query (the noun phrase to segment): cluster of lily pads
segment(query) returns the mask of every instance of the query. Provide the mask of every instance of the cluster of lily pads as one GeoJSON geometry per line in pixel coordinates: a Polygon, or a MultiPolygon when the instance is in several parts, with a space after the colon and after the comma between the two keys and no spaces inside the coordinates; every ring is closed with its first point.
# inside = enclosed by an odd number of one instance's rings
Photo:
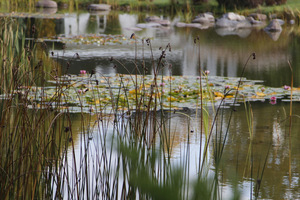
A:
{"type": "Polygon", "coordinates": [[[131,43],[135,41],[131,41],[123,35],[118,35],[94,34],[88,34],[86,35],[80,35],[69,37],[59,37],[58,39],[62,41],[60,42],[66,43],[79,44],[83,44],[87,45],[91,44],[96,45],[117,44],[122,44],[125,42],[131,43]]]}
{"type": "Polygon", "coordinates": [[[185,108],[195,109],[200,106],[201,98],[204,105],[218,105],[222,102],[223,105],[232,105],[235,103],[241,103],[245,101],[263,101],[267,100],[274,104],[279,99],[286,101],[290,99],[291,92],[293,92],[292,101],[300,101],[300,88],[293,88],[286,86],[278,88],[262,86],[262,81],[251,80],[229,77],[223,77],[203,75],[202,77],[190,76],[159,76],[155,78],[150,75],[127,75],[119,74],[113,75],[87,74],[85,70],[81,70],[79,75],[66,75],[50,81],[51,86],[43,87],[21,87],[15,94],[25,93],[32,103],[30,106],[41,108],[46,108],[50,106],[57,109],[64,110],[68,109],[71,112],[110,112],[113,110],[134,110],[137,108],[142,110],[165,109],[169,109],[173,110],[185,108]]]}

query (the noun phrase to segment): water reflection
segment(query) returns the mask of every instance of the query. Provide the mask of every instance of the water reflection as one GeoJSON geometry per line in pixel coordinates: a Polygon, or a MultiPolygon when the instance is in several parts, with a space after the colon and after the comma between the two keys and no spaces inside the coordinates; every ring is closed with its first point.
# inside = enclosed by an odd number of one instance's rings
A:
{"type": "MultiPolygon", "coordinates": [[[[171,43],[172,51],[167,53],[166,61],[172,65],[171,71],[172,75],[199,75],[199,63],[203,70],[210,70],[212,75],[225,76],[239,76],[249,55],[255,51],[257,55],[257,59],[250,62],[246,68],[245,75],[248,79],[257,79],[264,80],[266,85],[273,86],[289,85],[291,78],[287,60],[291,61],[294,71],[294,84],[297,88],[300,84],[300,76],[296,76],[300,70],[300,58],[297,54],[300,50],[300,39],[289,27],[285,27],[279,38],[272,39],[261,29],[249,29],[243,34],[238,33],[234,35],[211,28],[207,30],[203,30],[188,28],[176,28],[172,26],[168,28],[154,28],[144,29],[135,33],[140,37],[153,37],[152,42],[155,60],[160,54],[159,47],[171,43]],[[195,45],[193,40],[198,37],[200,45],[195,45]]],[[[244,196],[249,197],[249,191],[254,187],[249,184],[250,180],[261,179],[262,169],[266,159],[266,165],[261,182],[261,198],[284,199],[296,199],[300,197],[298,192],[300,188],[299,182],[300,152],[299,144],[300,138],[298,131],[300,127],[299,120],[296,116],[293,120],[293,126],[291,138],[288,131],[287,121],[288,105],[284,104],[273,105],[256,103],[252,103],[253,113],[253,129],[254,137],[252,142],[249,138],[248,126],[243,109],[238,109],[233,116],[223,156],[224,163],[220,173],[222,184],[226,187],[234,185],[237,178],[245,192],[244,196]]],[[[32,35],[31,30],[27,29],[27,36],[32,37],[50,37],[62,34],[68,36],[88,33],[123,34],[129,38],[135,25],[143,20],[138,15],[111,13],[86,13],[72,14],[60,19],[27,19],[23,21],[29,28],[34,24],[38,27],[36,35],[32,35]]],[[[66,50],[56,49],[53,58],[59,62],[68,73],[77,74],[82,68],[91,71],[95,69],[98,73],[109,74],[134,72],[135,68],[134,62],[135,56],[134,45],[130,44],[126,45],[89,46],[68,44],[66,50]],[[114,62],[109,62],[110,56],[118,59],[125,67],[119,66],[115,67],[114,62]],[[74,59],[75,53],[79,53],[81,59],[74,59]],[[67,71],[67,61],[70,65],[67,71]]],[[[190,174],[196,173],[198,162],[193,158],[199,158],[199,126],[194,113],[187,113],[192,119],[178,115],[173,116],[170,126],[170,132],[174,133],[172,153],[174,160],[179,159],[182,153],[182,146],[189,140],[191,144],[191,165],[195,171],[190,174]],[[194,128],[193,133],[186,127],[190,122],[194,128]]],[[[145,65],[149,67],[148,73],[152,73],[151,50],[144,44],[144,55],[142,43],[138,43],[138,58],[144,57],[145,65]]],[[[225,128],[229,117],[229,110],[224,110],[224,124],[219,125],[225,128]]],[[[293,108],[294,114],[299,116],[300,106],[296,103],[293,108]]],[[[141,66],[143,61],[139,60],[137,65],[139,70],[143,70],[141,66]]],[[[169,68],[165,68],[164,74],[170,74],[169,68]]],[[[211,152],[215,146],[213,142],[210,147],[211,152]]],[[[213,169],[215,162],[211,161],[213,169]]]]}
{"type": "MultiPolygon", "coordinates": [[[[245,76],[250,79],[259,79],[264,80],[266,85],[271,86],[275,86],[290,85],[290,79],[289,69],[287,61],[290,60],[294,70],[294,74],[298,74],[300,62],[296,52],[299,52],[299,37],[294,34],[298,27],[291,27],[285,26],[280,35],[273,39],[263,30],[259,28],[241,30],[243,34],[223,31],[213,28],[202,30],[190,28],[178,28],[173,26],[167,27],[142,29],[140,32],[135,26],[138,23],[144,22],[144,15],[130,14],[120,14],[112,11],[108,13],[95,14],[87,13],[71,14],[62,19],[53,20],[56,28],[40,33],[38,37],[63,34],[67,36],[91,33],[122,34],[128,39],[133,32],[141,38],[152,38],[152,46],[155,60],[159,57],[160,53],[158,49],[170,43],[172,47],[172,52],[167,52],[166,61],[172,65],[172,75],[199,75],[199,54],[201,68],[210,70],[212,75],[225,76],[240,76],[247,59],[253,51],[256,53],[256,60],[251,61],[248,65],[245,71],[245,76]],[[194,45],[194,41],[198,36],[200,44],[200,55],[198,51],[199,45],[194,45]]],[[[76,73],[85,67],[102,71],[111,66],[106,60],[111,57],[117,58],[126,64],[126,68],[132,68],[132,62],[135,58],[134,44],[95,46],[76,45],[68,44],[67,51],[56,49],[56,56],[61,63],[65,63],[73,57],[75,53],[79,53],[80,57],[84,59],[73,61],[72,73],[76,73]],[[83,66],[81,62],[88,62],[88,66],[83,66]]],[[[143,56],[147,64],[151,62],[151,52],[148,46],[142,44],[139,39],[137,56],[141,59],[143,56]]],[[[41,30],[48,30],[50,22],[39,26],[41,30]]],[[[300,77],[294,77],[294,83],[296,86],[300,84],[300,77]]],[[[121,70],[109,70],[109,73],[127,73],[121,70]]],[[[152,72],[150,64],[148,72],[152,72]]],[[[173,20],[178,22],[178,17],[173,20]]]]}
{"type": "MultiPolygon", "coordinates": [[[[300,150],[299,146],[300,138],[298,131],[300,128],[299,118],[294,117],[291,135],[289,135],[289,121],[286,112],[289,108],[289,104],[281,103],[274,105],[257,102],[251,104],[253,113],[253,140],[250,141],[249,128],[243,106],[239,107],[233,115],[224,149],[219,175],[220,183],[224,197],[231,194],[233,186],[238,183],[241,193],[242,199],[249,199],[251,190],[254,196],[256,180],[261,180],[261,186],[259,194],[259,198],[266,199],[299,199],[300,181],[299,170],[300,164],[300,150]]],[[[165,113],[163,117],[166,121],[170,118],[172,120],[165,124],[165,131],[171,135],[168,137],[171,142],[171,147],[170,152],[174,163],[182,163],[184,159],[189,159],[190,175],[191,181],[197,172],[199,164],[200,149],[202,154],[204,150],[204,145],[200,148],[200,143],[204,144],[207,138],[206,134],[200,135],[200,123],[194,110],[187,109],[177,113],[165,113]]],[[[216,133],[223,129],[222,137],[224,135],[230,115],[231,109],[225,109],[223,113],[223,120],[218,120],[218,127],[213,133],[209,147],[208,166],[211,169],[215,169],[215,161],[213,155],[219,140],[216,140],[216,133]]],[[[91,117],[91,126],[97,127],[94,132],[89,133],[92,138],[90,151],[91,157],[100,152],[95,152],[101,145],[99,138],[102,129],[95,125],[96,120],[95,115],[91,117]]],[[[76,151],[80,151],[80,149],[87,140],[87,136],[82,135],[81,129],[77,128],[80,136],[75,136],[76,151]]],[[[113,125],[112,120],[108,120],[105,124],[106,135],[113,131],[113,125]]],[[[300,104],[293,104],[294,114],[300,116],[300,104]]],[[[214,170],[212,170],[208,173],[214,173],[214,170]]]]}
{"type": "MultiPolygon", "coordinates": [[[[254,195],[255,180],[261,180],[260,198],[265,199],[297,199],[300,197],[298,192],[300,189],[300,179],[298,170],[300,163],[300,150],[299,146],[300,138],[298,132],[300,128],[299,118],[294,116],[291,137],[289,134],[289,119],[286,113],[289,109],[289,105],[284,103],[275,105],[256,102],[252,103],[253,119],[253,141],[250,140],[249,127],[247,122],[245,110],[241,107],[234,112],[224,150],[220,175],[221,184],[226,188],[232,186],[238,181],[242,190],[242,197],[249,198],[251,189],[249,181],[253,179],[252,189],[254,195]],[[267,163],[263,171],[265,160],[267,163]]],[[[198,161],[193,159],[199,157],[199,132],[194,133],[187,130],[200,130],[199,122],[195,121],[195,113],[190,112],[186,113],[193,118],[190,119],[183,115],[173,115],[171,130],[173,141],[173,158],[180,160],[185,151],[184,143],[189,141],[191,154],[190,158],[191,174],[196,173],[198,161]],[[192,128],[188,129],[189,124],[192,128]]],[[[223,122],[219,124],[218,132],[223,125],[224,135],[230,115],[230,109],[225,109],[223,122]]],[[[294,104],[294,115],[300,115],[300,104],[294,104]]],[[[214,150],[217,144],[214,141],[210,146],[211,156],[214,150]]],[[[212,156],[211,158],[212,168],[216,167],[212,156]]],[[[215,136],[217,131],[213,133],[212,140],[215,141],[215,136]]]]}
{"type": "MultiPolygon", "coordinates": [[[[293,123],[293,127],[291,137],[289,135],[289,121],[286,112],[290,107],[286,104],[281,104],[276,106],[257,103],[252,103],[253,113],[253,129],[254,136],[252,142],[249,138],[248,126],[245,117],[245,112],[240,110],[234,114],[232,124],[230,128],[230,132],[224,152],[224,165],[222,170],[223,182],[234,183],[235,179],[232,175],[230,169],[237,169],[236,172],[241,181],[248,178],[256,180],[261,178],[261,198],[284,199],[296,199],[300,197],[298,192],[300,188],[298,167],[300,163],[299,154],[300,152],[298,146],[300,139],[299,135],[297,134],[300,127],[298,118],[294,118],[293,123]],[[262,170],[266,159],[266,169],[262,170]]],[[[300,108],[298,103],[294,108],[294,114],[298,115],[300,108]]]]}

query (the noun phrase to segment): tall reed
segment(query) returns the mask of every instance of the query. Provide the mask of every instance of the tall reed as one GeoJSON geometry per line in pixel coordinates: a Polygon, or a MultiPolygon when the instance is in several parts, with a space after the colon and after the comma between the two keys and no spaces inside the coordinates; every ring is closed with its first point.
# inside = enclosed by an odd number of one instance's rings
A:
{"type": "MultiPolygon", "coordinates": [[[[151,51],[152,66],[146,66],[143,59],[139,60],[136,55],[134,62],[135,72],[128,77],[118,75],[118,85],[113,85],[109,77],[91,72],[74,81],[67,73],[62,76],[60,66],[47,56],[47,45],[31,42],[26,44],[24,36],[24,30],[17,25],[16,21],[9,19],[4,19],[0,28],[1,40],[1,98],[0,171],[0,196],[6,199],[60,199],[64,198],[73,199],[177,199],[199,198],[219,199],[221,195],[218,173],[230,123],[231,115],[227,129],[223,131],[222,124],[224,120],[222,106],[229,91],[224,90],[224,97],[214,113],[209,113],[207,107],[203,101],[204,88],[203,83],[207,77],[200,78],[198,88],[200,116],[196,123],[200,122],[200,129],[193,129],[191,117],[182,110],[172,110],[171,94],[164,94],[164,83],[168,82],[171,92],[173,86],[171,68],[165,57],[172,51],[170,43],[160,49],[161,53],[157,59],[153,57],[151,39],[139,41],[134,39],[137,51],[137,45],[142,45],[143,50],[151,51]],[[183,131],[187,136],[179,164],[172,162],[172,150],[174,146],[174,133],[172,133],[172,118],[178,114],[186,117],[188,125],[183,131]],[[81,91],[93,93],[89,101],[91,105],[87,113],[86,106],[81,103],[80,114],[71,114],[71,103],[66,101],[68,92],[76,92],[76,96],[79,100],[86,98],[77,91],[76,84],[81,84],[81,91]],[[199,169],[196,175],[191,174],[190,157],[191,153],[190,142],[193,133],[200,137],[199,169]],[[209,148],[213,140],[212,154],[215,165],[215,175],[213,179],[208,176],[209,148]],[[102,99],[100,78],[105,81],[110,98],[109,104],[102,99]],[[149,68],[153,70],[153,78],[150,86],[145,84],[146,73],[149,68]],[[52,80],[53,93],[50,97],[45,91],[45,87],[49,85],[48,80],[52,80]],[[166,67],[169,71],[169,76],[164,76],[162,72],[166,67]],[[127,90],[130,84],[134,85],[134,90],[127,90]],[[165,103],[163,97],[169,97],[169,101],[165,103]],[[196,176],[196,180],[190,180],[190,176],[196,176]],[[143,71],[138,70],[141,64],[143,71]],[[165,109],[166,103],[170,108],[165,109]],[[33,98],[28,94],[35,94],[33,98]],[[207,136],[202,139],[206,132],[207,136]]],[[[112,58],[112,62],[118,67],[126,68],[121,62],[112,58]]]]}

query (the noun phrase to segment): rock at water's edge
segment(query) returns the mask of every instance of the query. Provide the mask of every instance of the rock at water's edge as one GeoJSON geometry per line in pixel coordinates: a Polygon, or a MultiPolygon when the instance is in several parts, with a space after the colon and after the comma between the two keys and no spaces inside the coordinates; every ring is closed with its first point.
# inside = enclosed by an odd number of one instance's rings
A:
{"type": "Polygon", "coordinates": [[[40,0],[42,1],[38,1],[36,4],[36,7],[47,8],[57,8],[57,3],[51,0],[40,0]]]}
{"type": "Polygon", "coordinates": [[[105,4],[90,4],[87,9],[93,11],[106,11],[111,9],[111,5],[105,4]]]}
{"type": "Polygon", "coordinates": [[[268,26],[264,28],[265,31],[274,32],[281,32],[282,30],[282,28],[279,21],[277,20],[272,20],[268,26]]]}

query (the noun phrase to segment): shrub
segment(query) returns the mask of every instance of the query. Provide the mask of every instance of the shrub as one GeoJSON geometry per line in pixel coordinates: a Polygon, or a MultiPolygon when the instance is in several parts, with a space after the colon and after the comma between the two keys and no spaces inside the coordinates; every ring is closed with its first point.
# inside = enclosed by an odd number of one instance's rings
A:
{"type": "Polygon", "coordinates": [[[220,7],[221,6],[225,6],[227,8],[243,7],[247,7],[251,8],[256,7],[259,5],[263,4],[264,2],[264,0],[246,0],[242,1],[238,0],[217,0],[220,7]]]}
{"type": "Polygon", "coordinates": [[[264,3],[268,6],[273,5],[278,5],[286,3],[287,0],[217,0],[219,5],[219,6],[223,6],[227,8],[236,8],[245,7],[252,8],[256,7],[260,5],[263,5],[264,3]]]}
{"type": "Polygon", "coordinates": [[[279,5],[284,4],[288,1],[286,0],[265,0],[266,5],[268,6],[275,5],[279,5]]]}

